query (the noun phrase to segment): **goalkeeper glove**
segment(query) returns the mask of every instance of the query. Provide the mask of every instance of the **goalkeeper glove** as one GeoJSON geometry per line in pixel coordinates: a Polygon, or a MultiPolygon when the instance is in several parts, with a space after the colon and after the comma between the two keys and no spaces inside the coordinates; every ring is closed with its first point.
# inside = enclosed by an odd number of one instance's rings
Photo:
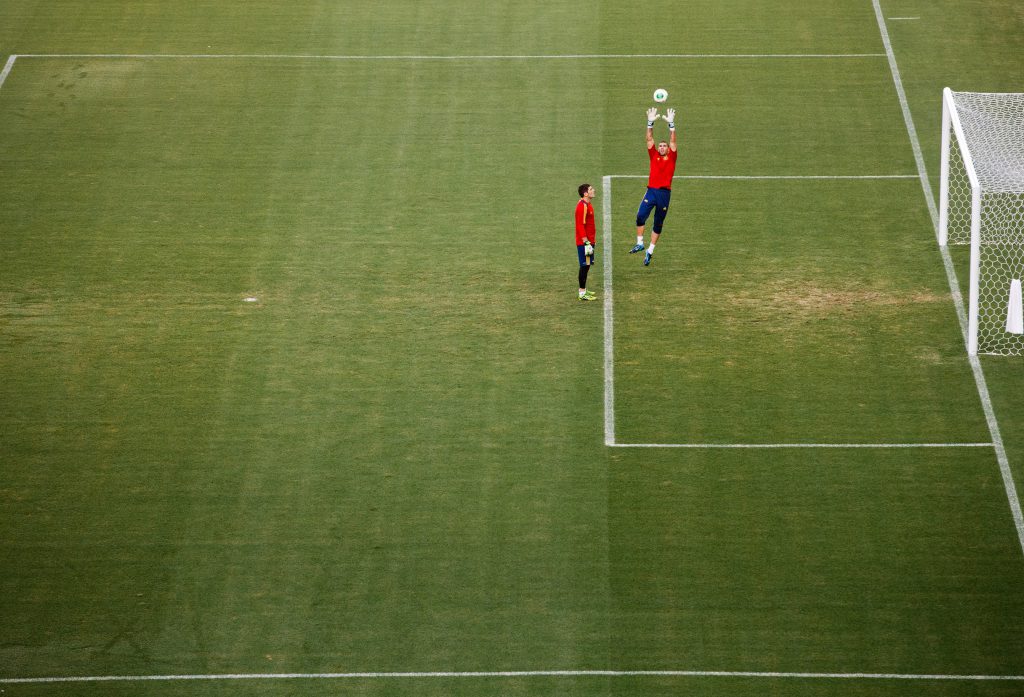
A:
{"type": "Polygon", "coordinates": [[[675,129],[674,121],[675,115],[675,110],[670,108],[667,112],[664,118],[668,123],[670,131],[675,129]]]}
{"type": "Polygon", "coordinates": [[[652,107],[647,110],[647,124],[648,128],[653,128],[654,121],[658,118],[658,113],[656,107],[652,107]]]}
{"type": "Polygon", "coordinates": [[[594,252],[594,248],[589,240],[586,240],[584,246],[585,256],[593,256],[594,252]]]}

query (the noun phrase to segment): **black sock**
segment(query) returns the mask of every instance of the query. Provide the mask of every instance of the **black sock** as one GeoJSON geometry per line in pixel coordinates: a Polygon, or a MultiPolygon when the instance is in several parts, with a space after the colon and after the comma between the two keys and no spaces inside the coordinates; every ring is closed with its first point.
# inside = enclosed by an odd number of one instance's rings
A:
{"type": "Polygon", "coordinates": [[[585,289],[586,287],[587,276],[589,271],[590,266],[581,266],[579,272],[579,288],[585,289]]]}

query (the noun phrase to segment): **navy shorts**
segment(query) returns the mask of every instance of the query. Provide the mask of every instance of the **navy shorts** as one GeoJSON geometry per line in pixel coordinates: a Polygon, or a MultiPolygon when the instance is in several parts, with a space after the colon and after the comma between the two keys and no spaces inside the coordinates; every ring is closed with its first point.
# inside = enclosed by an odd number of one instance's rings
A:
{"type": "Polygon", "coordinates": [[[638,208],[636,220],[637,228],[645,225],[652,211],[654,212],[653,232],[660,234],[670,204],[671,194],[670,189],[662,189],[648,188],[638,208]]]}
{"type": "MultiPolygon", "coordinates": [[[[588,266],[587,258],[585,252],[585,245],[577,245],[577,250],[579,262],[579,266],[588,266]]],[[[596,251],[591,257],[591,264],[596,256],[596,251]]]]}

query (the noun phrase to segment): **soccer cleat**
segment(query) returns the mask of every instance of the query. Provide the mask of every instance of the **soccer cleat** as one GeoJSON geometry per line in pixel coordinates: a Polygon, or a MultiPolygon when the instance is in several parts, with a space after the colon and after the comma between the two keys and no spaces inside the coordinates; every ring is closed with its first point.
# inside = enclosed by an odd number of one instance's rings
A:
{"type": "Polygon", "coordinates": [[[644,262],[643,262],[645,266],[649,266],[652,259],[652,255],[650,252],[646,252],[648,253],[645,253],[644,262]]]}
{"type": "Polygon", "coordinates": [[[596,294],[590,291],[585,292],[585,296],[587,296],[591,299],[596,299],[596,294]]]}
{"type": "Polygon", "coordinates": [[[591,301],[596,300],[596,296],[591,293],[587,293],[582,295],[578,295],[578,299],[581,301],[591,301]]]}
{"type": "Polygon", "coordinates": [[[638,243],[632,248],[631,249],[629,253],[631,254],[639,252],[644,250],[644,246],[642,243],[638,243]]]}

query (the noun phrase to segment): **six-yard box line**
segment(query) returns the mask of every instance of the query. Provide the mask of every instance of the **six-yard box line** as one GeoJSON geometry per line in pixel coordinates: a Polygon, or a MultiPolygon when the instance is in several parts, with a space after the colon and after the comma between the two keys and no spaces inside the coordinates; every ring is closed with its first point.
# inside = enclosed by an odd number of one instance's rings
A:
{"type": "MultiPolygon", "coordinates": [[[[657,443],[643,442],[625,443],[616,441],[615,433],[614,342],[614,298],[612,248],[614,243],[612,228],[612,180],[617,179],[646,179],[647,175],[624,174],[602,176],[603,218],[602,242],[605,249],[603,274],[604,292],[604,435],[606,446],[620,448],[748,449],[827,448],[837,449],[853,448],[992,448],[994,442],[939,442],[917,443],[900,442],[884,443],[657,443]]],[[[776,180],[795,181],[818,180],[895,180],[918,179],[917,174],[880,174],[876,175],[676,175],[673,180],[776,180]]]]}

